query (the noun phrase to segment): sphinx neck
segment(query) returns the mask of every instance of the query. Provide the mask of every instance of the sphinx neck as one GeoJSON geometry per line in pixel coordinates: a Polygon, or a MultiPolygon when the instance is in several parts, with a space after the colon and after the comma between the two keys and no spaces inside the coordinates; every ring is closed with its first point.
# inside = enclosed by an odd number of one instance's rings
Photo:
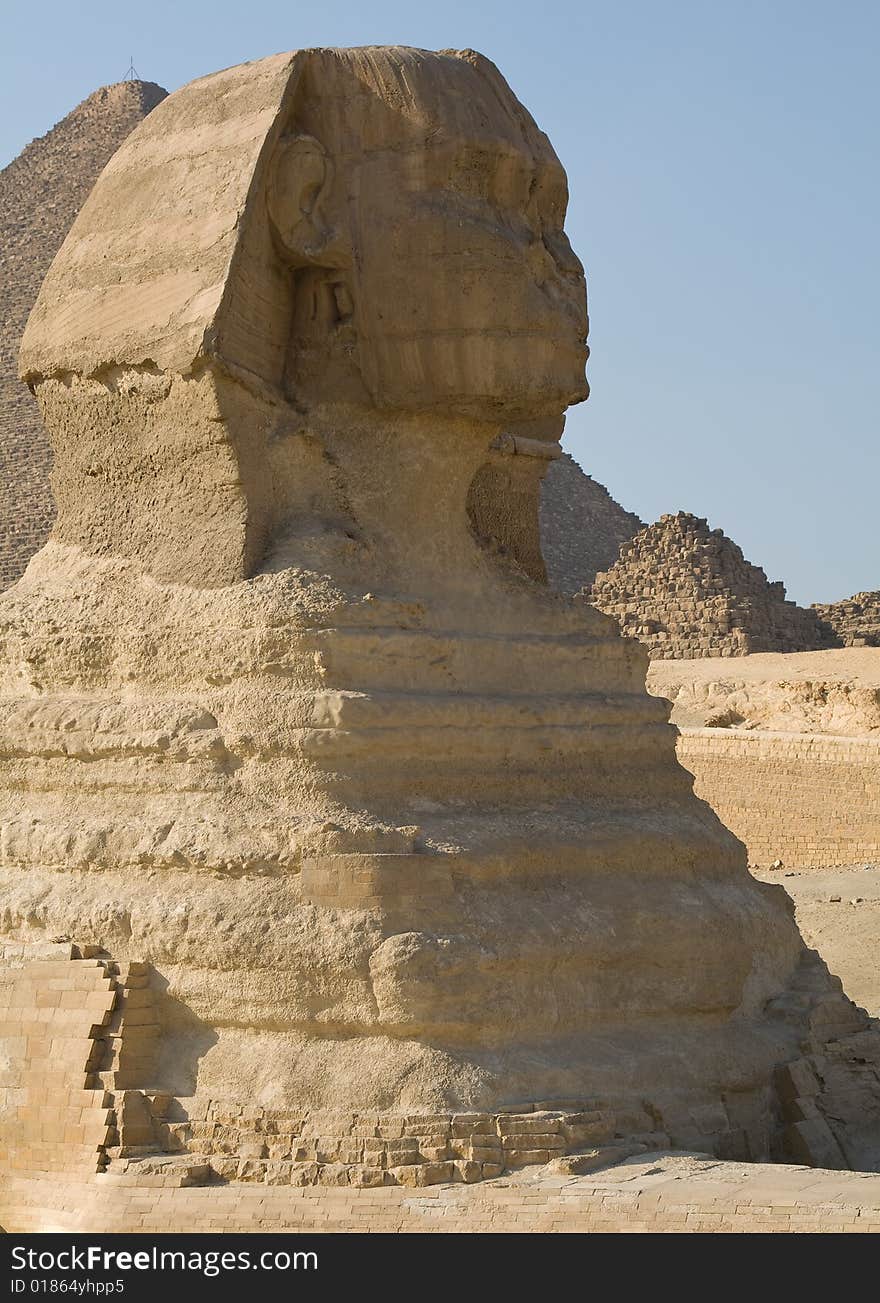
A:
{"type": "Polygon", "coordinates": [[[538,458],[512,456],[498,447],[502,426],[434,415],[390,414],[348,409],[316,420],[314,430],[339,474],[357,535],[380,562],[383,576],[402,592],[435,594],[465,589],[473,591],[497,581],[499,567],[539,582],[545,578],[538,534],[539,484],[548,463],[538,458]]]}

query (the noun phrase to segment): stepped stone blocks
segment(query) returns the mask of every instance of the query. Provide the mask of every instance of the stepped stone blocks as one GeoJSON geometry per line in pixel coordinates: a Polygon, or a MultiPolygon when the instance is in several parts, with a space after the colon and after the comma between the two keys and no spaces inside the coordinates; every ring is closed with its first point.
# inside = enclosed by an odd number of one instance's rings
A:
{"type": "Polygon", "coordinates": [[[132,1145],[156,1148],[151,1104],[141,1092],[124,1089],[126,1077],[148,1075],[152,1065],[156,1026],[153,999],[143,965],[132,963],[120,967],[95,958],[43,958],[0,971],[0,1060],[4,1065],[0,1085],[0,1138],[5,1166],[12,1172],[92,1173],[105,1169],[110,1154],[129,1151],[132,1145]]]}
{"type": "Polygon", "coordinates": [[[830,604],[813,604],[813,609],[821,620],[835,631],[842,645],[849,647],[869,646],[880,647],[880,592],[861,592],[848,599],[830,604]]]}
{"type": "Polygon", "coordinates": [[[718,529],[710,530],[705,519],[683,512],[663,516],[624,544],[615,565],[595,578],[590,598],[597,607],[617,620],[623,633],[644,643],[653,658],[731,657],[760,652],[797,652],[839,645],[833,631],[815,614],[786,599],[782,582],[769,582],[763,570],[746,561],[740,549],[718,529]]]}
{"type": "Polygon", "coordinates": [[[644,522],[618,504],[604,487],[584,472],[568,454],[550,464],[541,486],[540,517],[541,544],[549,585],[571,596],[592,585],[598,572],[610,569],[616,561],[622,545],[644,528],[644,522]]]}
{"type": "Polygon", "coordinates": [[[47,539],[55,512],[50,486],[51,448],[35,401],[17,375],[17,355],[27,318],[50,264],[104,165],[129,133],[167,93],[160,87],[148,82],[129,81],[98,89],[44,136],[30,143],[0,174],[0,589],[19,578],[31,556],[47,539]]]}
{"type": "MultiPolygon", "coordinates": [[[[0,600],[0,938],[35,956],[54,934],[150,969],[151,1006],[121,995],[136,1044],[112,1044],[107,1088],[123,1092],[105,1179],[192,1181],[194,1169],[237,1181],[462,1182],[571,1149],[656,1135],[754,1159],[781,1152],[787,1127],[773,1081],[778,1068],[868,1027],[821,965],[803,990],[805,951],[784,892],[749,876],[743,847],[693,793],[691,777],[676,762],[667,704],[645,692],[646,652],[586,601],[571,601],[540,583],[539,484],[556,456],[565,408],[586,396],[584,274],[564,235],[566,178],[549,143],[490,62],[476,53],[380,48],[300,51],[214,74],[167,97],[131,135],[104,171],[46,278],[20,356],[54,443],[58,513],[51,540],[0,600]],[[166,1148],[173,1174],[136,1168],[147,1135],[166,1148]]],[[[846,1137],[849,1162],[870,1151],[871,1128],[846,1137]]]]}
{"type": "MultiPolygon", "coordinates": [[[[235,1181],[302,1186],[318,1184],[369,1187],[396,1184],[417,1187],[453,1181],[469,1183],[528,1165],[547,1163],[553,1157],[585,1145],[607,1143],[615,1134],[615,1116],[592,1101],[573,1102],[565,1110],[523,1105],[505,1113],[473,1112],[410,1115],[387,1113],[346,1114],[304,1110],[296,1114],[254,1106],[232,1106],[226,1101],[209,1101],[181,1121],[173,1116],[183,1112],[183,1101],[175,1101],[157,1130],[166,1153],[190,1155],[214,1176],[235,1181]]],[[[164,1157],[148,1161],[142,1158],[118,1168],[137,1180],[144,1173],[173,1171],[177,1160],[164,1157]]]]}
{"type": "Polygon", "coordinates": [[[0,1120],[5,1161],[11,1171],[97,1171],[110,1134],[110,1099],[104,1089],[92,1087],[104,1026],[111,1018],[117,992],[102,967],[88,962],[38,961],[5,975],[0,997],[3,1005],[2,1042],[6,1066],[2,1085],[3,1110],[0,1120]]]}

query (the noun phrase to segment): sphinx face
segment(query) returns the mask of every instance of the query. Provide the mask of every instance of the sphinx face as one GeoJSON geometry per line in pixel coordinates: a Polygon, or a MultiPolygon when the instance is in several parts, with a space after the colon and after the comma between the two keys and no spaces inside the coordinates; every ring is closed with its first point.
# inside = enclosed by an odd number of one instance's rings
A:
{"type": "Polygon", "coordinates": [[[321,52],[311,68],[314,95],[305,94],[304,125],[327,145],[334,175],[332,209],[337,229],[344,225],[352,253],[349,272],[360,372],[376,406],[414,410],[439,409],[489,420],[553,416],[586,397],[587,319],[584,272],[563,231],[568,189],[564,172],[550,145],[490,63],[475,56],[425,55],[415,50],[321,52]]]}

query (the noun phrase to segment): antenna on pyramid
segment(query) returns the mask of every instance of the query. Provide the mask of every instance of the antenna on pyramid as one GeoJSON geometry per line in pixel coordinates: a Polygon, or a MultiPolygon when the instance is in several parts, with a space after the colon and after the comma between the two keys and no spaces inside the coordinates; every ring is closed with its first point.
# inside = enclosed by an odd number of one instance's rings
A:
{"type": "Polygon", "coordinates": [[[130,56],[130,62],[129,67],[123,79],[125,81],[136,80],[140,81],[140,77],[133,63],[133,56],[130,56]]]}

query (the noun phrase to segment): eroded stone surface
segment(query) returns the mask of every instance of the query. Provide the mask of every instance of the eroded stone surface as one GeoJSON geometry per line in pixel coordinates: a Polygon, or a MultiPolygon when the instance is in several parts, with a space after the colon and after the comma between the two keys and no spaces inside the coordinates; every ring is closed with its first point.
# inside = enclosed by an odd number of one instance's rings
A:
{"type": "Polygon", "coordinates": [[[737,659],[733,664],[721,658],[666,660],[652,660],[648,675],[649,691],[672,702],[672,722],[684,728],[713,728],[851,737],[875,737],[880,735],[880,648],[846,648],[795,654],[759,654],[737,659]]]}

